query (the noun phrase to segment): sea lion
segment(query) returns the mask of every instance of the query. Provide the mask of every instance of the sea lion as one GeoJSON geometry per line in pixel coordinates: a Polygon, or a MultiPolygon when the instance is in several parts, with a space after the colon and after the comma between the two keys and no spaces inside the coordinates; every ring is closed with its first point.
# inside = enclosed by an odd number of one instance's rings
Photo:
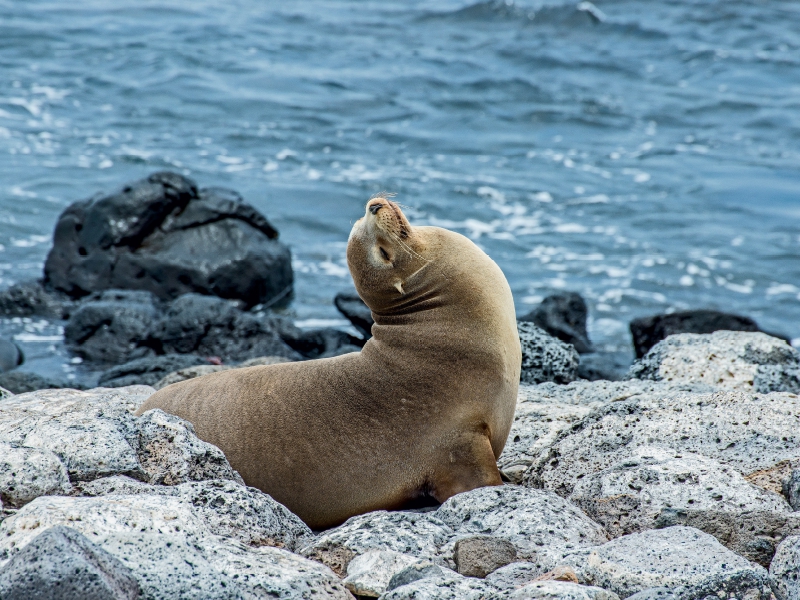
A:
{"type": "Polygon", "coordinates": [[[513,420],[520,374],[521,354],[512,295],[502,271],[479,247],[462,235],[437,227],[412,227],[396,203],[380,195],[367,202],[365,216],[354,224],[347,246],[347,260],[357,291],[374,315],[373,335],[360,352],[324,359],[224,371],[167,386],[150,397],[136,413],[158,408],[192,422],[199,437],[221,448],[247,484],[270,494],[316,530],[336,525],[352,516],[374,510],[401,508],[429,496],[440,503],[455,494],[483,486],[502,484],[496,461],[503,448],[513,420]]]}

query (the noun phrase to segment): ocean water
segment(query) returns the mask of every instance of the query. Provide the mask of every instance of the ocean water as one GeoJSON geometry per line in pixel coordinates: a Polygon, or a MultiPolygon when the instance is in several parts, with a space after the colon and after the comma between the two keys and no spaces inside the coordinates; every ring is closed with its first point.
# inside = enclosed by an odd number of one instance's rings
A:
{"type": "MultiPolygon", "coordinates": [[[[714,308],[751,315],[765,328],[800,337],[800,2],[599,0],[595,2],[445,0],[421,2],[198,0],[149,2],[0,0],[0,287],[40,276],[56,219],[67,204],[166,168],[183,172],[202,185],[234,187],[274,223],[293,250],[297,289],[288,311],[302,326],[345,325],[332,303],[334,293],[351,285],[344,256],[347,235],[371,193],[394,191],[413,223],[440,225],[467,234],[493,257],[508,276],[520,315],[554,290],[578,290],[590,307],[590,335],[601,350],[630,353],[629,319],[668,310],[714,308]]],[[[16,336],[29,355],[28,370],[76,376],[60,338],[59,324],[36,319],[0,321],[0,335],[16,336]]]]}

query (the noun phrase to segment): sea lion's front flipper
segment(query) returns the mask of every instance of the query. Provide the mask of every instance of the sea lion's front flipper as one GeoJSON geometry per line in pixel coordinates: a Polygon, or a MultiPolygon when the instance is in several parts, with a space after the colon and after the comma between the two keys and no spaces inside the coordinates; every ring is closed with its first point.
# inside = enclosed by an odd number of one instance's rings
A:
{"type": "Polygon", "coordinates": [[[496,459],[488,436],[482,432],[462,434],[450,448],[446,463],[436,474],[433,479],[431,494],[439,503],[443,502],[455,494],[486,486],[502,485],[501,477],[496,463],[496,459]]]}

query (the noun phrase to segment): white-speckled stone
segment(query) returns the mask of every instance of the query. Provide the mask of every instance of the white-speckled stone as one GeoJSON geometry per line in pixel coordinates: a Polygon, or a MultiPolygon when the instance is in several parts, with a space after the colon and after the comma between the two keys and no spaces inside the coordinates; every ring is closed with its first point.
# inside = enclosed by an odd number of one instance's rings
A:
{"type": "Polygon", "coordinates": [[[561,433],[556,441],[541,452],[525,475],[526,484],[555,491],[567,498],[579,479],[608,468],[622,460],[635,456],[637,449],[643,446],[657,446],[681,452],[689,452],[710,458],[732,467],[745,476],[757,470],[768,469],[781,462],[800,458],[800,397],[786,393],[756,394],[731,390],[708,393],[675,391],[647,394],[609,403],[596,410],[568,430],[561,433]]]}
{"type": "Polygon", "coordinates": [[[552,492],[512,485],[480,488],[450,497],[433,515],[451,528],[455,536],[439,551],[445,556],[452,556],[452,547],[459,538],[479,534],[502,538],[514,544],[520,556],[532,556],[542,548],[554,546],[568,548],[603,544],[608,538],[603,528],[588,517],[578,508],[552,492]]]}
{"type": "Polygon", "coordinates": [[[709,458],[662,448],[645,446],[637,448],[633,456],[599,472],[586,476],[576,483],[569,499],[605,528],[612,537],[654,528],[663,509],[723,512],[739,515],[755,510],[788,513],[792,509],[781,496],[762,489],[746,481],[738,471],[709,458]]]}
{"type": "Polygon", "coordinates": [[[234,511],[219,504],[240,485],[228,481],[181,484],[178,495],[138,494],[75,498],[57,497],[39,497],[0,524],[0,560],[6,559],[50,525],[69,525],[119,559],[134,573],[147,599],[190,597],[217,598],[244,598],[258,592],[280,598],[349,598],[349,594],[330,570],[323,566],[283,550],[259,545],[269,536],[252,530],[265,520],[259,502],[243,508],[252,514],[241,514],[242,504],[233,499],[234,511]]]}
{"type": "Polygon", "coordinates": [[[551,566],[571,566],[575,571],[581,584],[597,586],[615,593],[624,598],[649,588],[664,587],[674,589],[678,600],[688,600],[710,596],[744,598],[755,600],[770,600],[769,575],[765,569],[726,549],[712,536],[691,527],[676,526],[622,536],[595,548],[584,548],[559,554],[551,553],[544,558],[551,566]]]}
{"type": "Polygon", "coordinates": [[[342,525],[325,532],[311,544],[301,550],[301,554],[319,561],[329,566],[336,572],[344,575],[350,561],[356,556],[371,550],[389,550],[445,565],[449,564],[439,556],[439,549],[453,537],[454,533],[451,528],[428,512],[398,512],[376,511],[350,518],[342,525]]]}
{"type": "Polygon", "coordinates": [[[19,508],[40,495],[67,494],[71,489],[66,469],[57,456],[50,451],[16,446],[0,442],[0,503],[9,507],[19,508]]]}
{"type": "Polygon", "coordinates": [[[660,380],[675,383],[680,382],[703,383],[720,387],[765,393],[776,391],[800,393],[800,353],[783,340],[758,332],[719,331],[709,334],[693,334],[689,333],[673,335],[658,343],[639,361],[631,367],[630,374],[635,378],[660,380]]]}
{"type": "Polygon", "coordinates": [[[387,587],[393,576],[412,565],[424,562],[413,556],[388,550],[370,550],[354,558],[347,566],[347,577],[342,581],[349,591],[360,596],[371,597],[378,597],[386,591],[387,587]]]}
{"type": "Polygon", "coordinates": [[[555,581],[541,581],[528,584],[518,589],[506,597],[515,600],[619,600],[619,595],[598,587],[581,585],[569,582],[555,581]]]}

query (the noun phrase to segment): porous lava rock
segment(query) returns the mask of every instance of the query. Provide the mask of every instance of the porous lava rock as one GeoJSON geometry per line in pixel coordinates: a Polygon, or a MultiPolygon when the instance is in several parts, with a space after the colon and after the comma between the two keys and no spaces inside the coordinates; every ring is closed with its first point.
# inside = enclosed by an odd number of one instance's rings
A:
{"type": "Polygon", "coordinates": [[[680,334],[671,336],[659,343],[630,368],[630,377],[678,383],[703,383],[718,387],[768,393],[774,391],[800,393],[800,353],[783,340],[758,332],[719,331],[711,334],[680,334]]]}
{"type": "Polygon", "coordinates": [[[518,322],[518,329],[522,354],[521,374],[520,378],[523,383],[541,383],[550,381],[563,384],[568,383],[575,380],[580,358],[574,347],[550,335],[532,323],[528,322],[518,322]]]}

